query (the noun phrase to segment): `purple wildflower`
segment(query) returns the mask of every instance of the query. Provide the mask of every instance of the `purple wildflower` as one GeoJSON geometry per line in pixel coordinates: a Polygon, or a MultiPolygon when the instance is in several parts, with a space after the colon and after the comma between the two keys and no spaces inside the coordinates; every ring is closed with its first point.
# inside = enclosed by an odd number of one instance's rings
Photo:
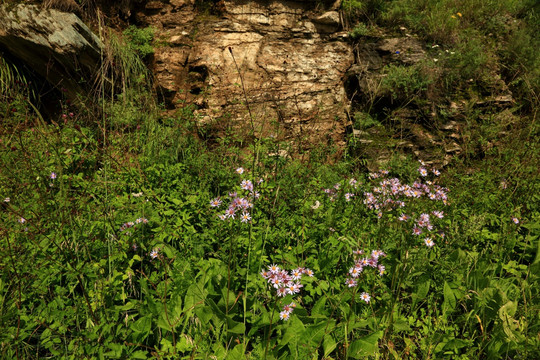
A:
{"type": "Polygon", "coordinates": [[[356,280],[352,278],[348,278],[346,281],[346,285],[349,287],[355,287],[357,285],[357,281],[356,280]]]}
{"type": "Polygon", "coordinates": [[[213,207],[218,207],[222,204],[222,200],[218,197],[210,201],[210,206],[213,207]]]}

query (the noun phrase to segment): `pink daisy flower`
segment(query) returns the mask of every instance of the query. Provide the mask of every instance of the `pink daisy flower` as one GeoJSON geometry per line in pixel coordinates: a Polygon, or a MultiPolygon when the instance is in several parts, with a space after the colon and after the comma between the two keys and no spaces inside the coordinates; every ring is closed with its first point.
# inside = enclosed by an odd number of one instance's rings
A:
{"type": "Polygon", "coordinates": [[[357,285],[357,281],[356,280],[352,278],[348,278],[346,281],[346,285],[349,287],[355,287],[357,285]]]}
{"type": "Polygon", "coordinates": [[[369,303],[371,298],[371,297],[368,293],[364,292],[362,294],[361,292],[360,299],[366,302],[367,303],[369,303]]]}
{"type": "Polygon", "coordinates": [[[290,316],[290,312],[288,312],[284,310],[280,312],[280,319],[285,321],[289,320],[290,316]]]}
{"type": "Polygon", "coordinates": [[[219,198],[220,197],[216,198],[210,201],[210,206],[213,207],[219,207],[222,203],[221,199],[219,198]]]}

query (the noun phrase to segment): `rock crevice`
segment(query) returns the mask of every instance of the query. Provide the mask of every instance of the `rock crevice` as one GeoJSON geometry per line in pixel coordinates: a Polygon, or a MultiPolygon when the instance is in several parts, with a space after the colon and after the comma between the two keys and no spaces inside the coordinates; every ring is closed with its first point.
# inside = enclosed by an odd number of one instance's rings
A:
{"type": "MultiPolygon", "coordinates": [[[[180,5],[164,4],[159,16],[142,8],[136,15],[140,23],[158,29],[157,37],[165,39],[167,44],[155,49],[154,70],[160,89],[164,91],[170,109],[188,104],[203,105],[196,112],[206,122],[217,121],[223,117],[243,125],[249,120],[243,93],[245,89],[251,112],[258,124],[270,124],[278,118],[296,124],[307,118],[312,125],[308,133],[303,129],[303,135],[313,143],[329,136],[337,143],[344,145],[347,101],[343,83],[346,72],[354,61],[353,49],[347,40],[346,33],[340,31],[339,14],[335,12],[314,11],[316,1],[272,1],[254,0],[250,1],[225,1],[223,16],[195,15],[194,4],[187,1],[180,5]],[[198,66],[205,66],[209,72],[202,85],[199,81],[196,87],[202,90],[194,92],[189,69],[198,66]]],[[[289,132],[284,137],[293,137],[297,132],[289,132]]]]}

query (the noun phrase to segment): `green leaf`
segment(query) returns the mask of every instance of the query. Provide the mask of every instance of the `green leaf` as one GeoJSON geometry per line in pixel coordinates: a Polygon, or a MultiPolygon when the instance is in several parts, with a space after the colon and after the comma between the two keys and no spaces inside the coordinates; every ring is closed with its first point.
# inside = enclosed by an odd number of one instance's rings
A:
{"type": "Polygon", "coordinates": [[[420,301],[421,301],[425,299],[429,291],[430,286],[431,282],[429,279],[422,279],[424,280],[420,280],[415,293],[412,294],[413,302],[413,308],[419,300],[420,301]]]}
{"type": "Polygon", "coordinates": [[[229,359],[234,360],[243,358],[245,351],[243,344],[238,344],[238,345],[234,347],[234,349],[230,351],[227,355],[226,359],[229,359]]]}
{"type": "Polygon", "coordinates": [[[325,321],[320,322],[320,323],[307,326],[306,330],[302,333],[301,337],[304,344],[317,345],[320,341],[324,334],[327,327],[327,322],[325,321]]]}
{"type": "Polygon", "coordinates": [[[152,321],[151,316],[145,316],[132,323],[130,327],[135,333],[142,333],[147,334],[150,332],[151,328],[152,321]]]}
{"type": "Polygon", "coordinates": [[[326,303],[326,296],[321,296],[317,302],[315,304],[312,309],[311,314],[314,315],[321,315],[325,317],[326,313],[324,310],[326,303]]]}
{"type": "Polygon", "coordinates": [[[206,306],[202,307],[198,307],[195,309],[195,313],[199,319],[200,319],[203,324],[207,324],[209,322],[213,315],[212,310],[209,306],[206,306]]]}
{"type": "Polygon", "coordinates": [[[351,343],[348,350],[348,354],[349,356],[357,359],[364,358],[367,356],[375,354],[379,347],[378,344],[379,339],[382,337],[383,333],[382,331],[378,331],[369,335],[356,340],[351,343]]]}
{"type": "Polygon", "coordinates": [[[443,291],[444,298],[443,307],[444,308],[451,310],[455,309],[456,305],[456,299],[454,293],[454,292],[448,283],[448,282],[445,281],[443,291]]]}
{"type": "Polygon", "coordinates": [[[191,351],[193,348],[193,342],[192,340],[188,340],[187,335],[182,335],[177,343],[176,347],[178,351],[183,352],[191,351]]]}
{"type": "Polygon", "coordinates": [[[147,352],[140,350],[139,350],[130,354],[130,358],[133,359],[148,359],[148,355],[147,352]]]}
{"type": "Polygon", "coordinates": [[[159,317],[157,323],[158,327],[164,330],[168,331],[172,331],[172,329],[167,320],[164,314],[163,316],[159,317]]]}
{"type": "Polygon", "coordinates": [[[121,311],[125,311],[133,309],[135,306],[134,302],[131,301],[120,307],[117,307],[117,310],[121,311]]]}
{"type": "Polygon", "coordinates": [[[324,357],[328,357],[336,347],[337,345],[336,341],[334,339],[331,334],[328,334],[324,336],[323,343],[324,357]]]}
{"type": "Polygon", "coordinates": [[[238,334],[243,334],[245,331],[245,326],[243,323],[232,320],[232,318],[228,317],[227,320],[228,327],[228,331],[229,333],[238,334]]]}
{"type": "Polygon", "coordinates": [[[403,318],[400,318],[396,319],[393,326],[394,326],[394,330],[397,332],[404,331],[409,331],[411,330],[408,322],[407,319],[403,318]]]}
{"type": "Polygon", "coordinates": [[[288,325],[287,329],[280,342],[279,341],[280,345],[286,345],[290,343],[294,345],[298,342],[300,335],[304,332],[305,328],[302,322],[294,315],[289,321],[288,319],[288,324],[283,325],[288,325]]]}

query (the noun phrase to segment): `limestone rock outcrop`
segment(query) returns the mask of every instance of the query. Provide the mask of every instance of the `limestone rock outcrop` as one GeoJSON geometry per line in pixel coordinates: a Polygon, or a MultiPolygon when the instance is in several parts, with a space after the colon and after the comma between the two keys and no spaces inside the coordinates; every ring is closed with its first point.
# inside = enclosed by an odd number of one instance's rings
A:
{"type": "Polygon", "coordinates": [[[171,110],[194,103],[201,121],[211,123],[227,119],[238,124],[249,124],[253,118],[257,134],[268,135],[283,129],[282,138],[306,138],[311,142],[331,140],[343,146],[345,138],[346,112],[347,101],[344,86],[345,74],[354,61],[353,51],[347,39],[347,32],[341,30],[339,12],[327,11],[317,1],[282,1],[242,0],[220,1],[213,10],[216,15],[194,11],[195,3],[190,0],[177,0],[165,2],[151,1],[135,14],[138,23],[156,28],[159,42],[154,58],[154,71],[163,100],[171,110]]]}

